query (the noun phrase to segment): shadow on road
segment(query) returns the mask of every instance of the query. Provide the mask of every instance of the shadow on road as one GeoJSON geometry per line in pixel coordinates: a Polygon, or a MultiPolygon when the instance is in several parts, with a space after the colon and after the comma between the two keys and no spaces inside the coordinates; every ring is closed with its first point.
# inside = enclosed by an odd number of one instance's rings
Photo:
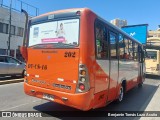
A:
{"type": "MultiPolygon", "coordinates": [[[[89,111],[90,116],[91,114],[90,118],[86,118],[89,119],[99,119],[106,118],[105,113],[106,111],[106,114],[110,111],[114,112],[119,111],[145,111],[145,109],[148,105],[156,91],[158,87],[159,86],[147,85],[149,84],[144,84],[142,88],[135,87],[135,88],[131,90],[126,93],[125,98],[121,103],[117,104],[114,102],[105,107],[89,111]],[[98,114],[100,113],[101,111],[103,115],[104,113],[104,116],[98,117],[92,117],[91,112],[93,115],[98,114]]],[[[66,115],[73,118],[74,114],[78,114],[80,118],[80,116],[82,116],[88,112],[85,113],[76,109],[65,106],[55,103],[51,102],[47,102],[47,103],[39,105],[34,107],[34,109],[41,112],[45,114],[53,117],[57,117],[58,114],[58,118],[62,119],[72,119],[64,116],[66,116],[66,115]]],[[[118,120],[132,120],[135,118],[133,117],[125,117],[127,118],[122,117],[118,117],[118,120]]],[[[113,120],[117,119],[115,117],[111,118],[111,117],[109,119],[113,120]]]]}

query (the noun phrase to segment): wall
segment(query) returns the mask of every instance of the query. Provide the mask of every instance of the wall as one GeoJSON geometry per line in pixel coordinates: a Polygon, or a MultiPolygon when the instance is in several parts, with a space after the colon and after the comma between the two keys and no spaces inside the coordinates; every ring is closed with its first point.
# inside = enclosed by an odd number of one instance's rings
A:
{"type": "MultiPolygon", "coordinates": [[[[24,17],[23,13],[18,12],[14,11],[12,11],[12,16],[11,20],[12,18],[11,25],[12,25],[16,26],[15,33],[15,35],[11,35],[10,49],[11,48],[13,50],[15,50],[14,57],[16,57],[16,50],[19,48],[17,47],[22,45],[23,37],[19,36],[17,36],[17,31],[18,31],[17,27],[19,27],[24,28],[25,24],[25,15],[24,17]]],[[[0,8],[0,22],[3,23],[9,24],[9,9],[1,7],[0,8]]],[[[8,49],[7,41],[8,41],[9,34],[1,33],[0,34],[0,49],[8,49]]]]}

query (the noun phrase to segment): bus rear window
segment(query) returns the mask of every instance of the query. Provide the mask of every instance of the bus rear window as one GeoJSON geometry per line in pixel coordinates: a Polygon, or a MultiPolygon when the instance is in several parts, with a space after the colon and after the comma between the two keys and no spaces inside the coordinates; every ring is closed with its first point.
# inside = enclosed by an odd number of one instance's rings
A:
{"type": "Polygon", "coordinates": [[[147,51],[146,58],[151,59],[157,59],[157,52],[155,51],[147,51]]]}
{"type": "Polygon", "coordinates": [[[29,42],[29,46],[34,46],[39,45],[44,46],[46,44],[55,44],[52,46],[57,47],[64,47],[63,45],[65,45],[65,47],[69,46],[78,46],[79,38],[79,19],[69,19],[67,20],[63,20],[47,22],[33,25],[31,25],[30,30],[29,42]]]}

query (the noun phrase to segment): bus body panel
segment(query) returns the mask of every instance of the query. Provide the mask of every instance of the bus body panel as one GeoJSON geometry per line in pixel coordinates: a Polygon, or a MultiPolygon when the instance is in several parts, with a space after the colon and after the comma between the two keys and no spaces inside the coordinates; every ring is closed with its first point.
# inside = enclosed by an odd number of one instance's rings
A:
{"type": "Polygon", "coordinates": [[[88,73],[89,77],[90,88],[94,88],[95,86],[94,70],[95,64],[95,55],[94,50],[95,52],[94,45],[94,22],[96,17],[95,14],[92,13],[89,9],[85,9],[82,13],[81,11],[80,27],[80,36],[79,41],[80,39],[80,46],[79,44],[80,50],[80,56],[79,60],[80,64],[82,63],[86,65],[88,69],[88,73]]]}
{"type": "Polygon", "coordinates": [[[101,67],[107,67],[104,69],[108,69],[109,72],[109,64],[108,62],[107,66],[105,62],[104,66],[99,64],[97,60],[95,58],[95,35],[94,33],[95,21],[97,17],[95,14],[90,11],[91,10],[86,9],[84,13],[81,14],[81,29],[82,27],[80,34],[80,41],[81,39],[80,46],[80,62],[83,62],[87,66],[89,73],[90,85],[91,89],[93,86],[94,90],[94,101],[92,105],[92,108],[96,108],[101,107],[106,105],[108,93],[109,79],[107,79],[108,77],[108,72],[104,71],[101,67]]]}
{"type": "Polygon", "coordinates": [[[75,93],[77,83],[78,79],[79,59],[79,49],[33,49],[28,49],[28,57],[27,68],[28,80],[28,84],[39,87],[66,92],[75,93]],[[72,57],[66,57],[66,52],[76,53],[74,55],[76,56],[72,57]]]}
{"type": "Polygon", "coordinates": [[[127,91],[135,86],[136,83],[137,85],[138,80],[137,82],[139,71],[139,63],[134,61],[132,61],[128,60],[130,61],[125,60],[127,61],[120,60],[119,65],[120,63],[119,68],[119,81],[126,80],[127,84],[126,85],[126,91],[127,91]]]}
{"type": "Polygon", "coordinates": [[[75,94],[63,92],[55,90],[52,90],[41,87],[39,87],[27,84],[28,83],[24,83],[24,90],[26,94],[32,96],[47,100],[49,99],[43,98],[44,93],[49,95],[53,95],[54,99],[53,100],[49,100],[50,101],[54,102],[68,106],[83,110],[86,110],[84,111],[91,109],[93,107],[93,103],[94,97],[92,93],[94,92],[94,89],[89,89],[91,90],[85,93],[75,94]],[[62,99],[64,98],[67,98],[67,100],[62,99]],[[35,90],[35,92],[32,91],[35,90]]]}
{"type": "Polygon", "coordinates": [[[117,98],[118,94],[119,91],[117,90],[119,90],[118,85],[118,84],[122,84],[121,83],[119,80],[118,82],[119,72],[118,68],[119,64],[118,60],[112,60],[111,58],[110,65],[110,77],[109,92],[109,100],[113,101],[114,100],[117,98]]]}

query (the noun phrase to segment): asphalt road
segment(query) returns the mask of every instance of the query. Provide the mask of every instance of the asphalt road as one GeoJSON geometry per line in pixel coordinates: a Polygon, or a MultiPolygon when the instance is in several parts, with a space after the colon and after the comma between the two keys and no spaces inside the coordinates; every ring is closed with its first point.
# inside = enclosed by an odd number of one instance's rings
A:
{"type": "MultiPolygon", "coordinates": [[[[50,102],[29,96],[25,95],[23,91],[23,83],[13,83],[15,84],[0,85],[0,111],[75,111],[73,110],[77,111],[77,110],[72,108],[61,105],[56,103],[50,102]]],[[[152,98],[154,94],[158,88],[158,85],[160,85],[160,80],[150,79],[146,79],[145,83],[144,83],[142,88],[135,87],[135,88],[131,90],[125,95],[125,99],[119,104],[117,104],[114,102],[103,108],[100,108],[93,111],[139,111],[144,111],[152,98]]],[[[62,119],[71,119],[71,118],[65,117],[54,117],[54,114],[46,112],[45,114],[52,117],[42,118],[24,118],[22,119],[29,120],[27,119],[35,120],[39,120],[43,119],[47,120],[62,119]]],[[[113,118],[97,117],[99,118],[82,118],[84,119],[90,119],[95,120],[100,119],[104,120],[105,119],[114,120],[118,118],[113,118]]],[[[131,118],[126,117],[128,118],[119,118],[117,119],[126,120],[133,120],[138,119],[140,118],[129,117],[131,118]]],[[[20,120],[23,118],[7,118],[7,119],[11,120],[20,120]]],[[[81,118],[72,118],[73,119],[83,119],[81,118]]],[[[74,114],[71,112],[67,113],[70,114],[74,114]]],[[[0,118],[1,119],[6,119],[6,118],[0,118]]],[[[154,107],[153,110],[154,112],[154,107]]]]}

